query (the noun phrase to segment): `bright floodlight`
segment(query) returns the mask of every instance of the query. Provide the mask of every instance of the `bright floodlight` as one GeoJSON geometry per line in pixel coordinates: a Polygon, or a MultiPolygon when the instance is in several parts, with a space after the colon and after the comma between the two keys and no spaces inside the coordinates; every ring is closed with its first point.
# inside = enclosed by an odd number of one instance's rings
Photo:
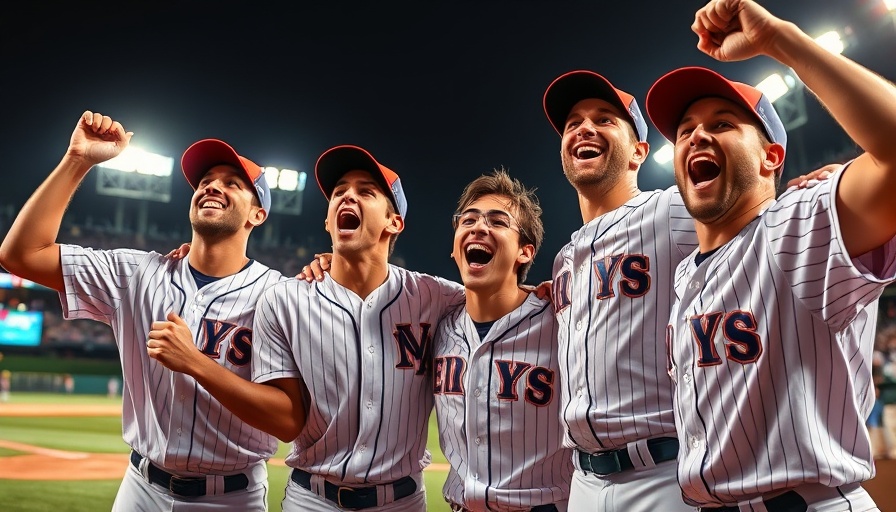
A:
{"type": "Polygon", "coordinates": [[[886,8],[890,11],[892,11],[896,10],[896,0],[884,0],[884,4],[886,8]]]}
{"type": "Polygon", "coordinates": [[[173,158],[148,152],[140,148],[129,145],[116,157],[102,163],[100,166],[128,173],[137,172],[135,173],[155,176],[170,176],[173,168],[173,158]]]}
{"type": "Polygon", "coordinates": [[[824,48],[834,54],[842,54],[845,47],[842,39],[837,31],[830,31],[816,38],[815,41],[824,48]]]}
{"type": "Polygon", "coordinates": [[[296,191],[302,192],[305,187],[306,177],[306,173],[288,169],[280,169],[273,167],[264,167],[264,175],[268,185],[273,190],[280,190],[289,192],[296,191]]]}
{"type": "Polygon", "coordinates": [[[666,143],[659,150],[655,152],[653,157],[656,162],[661,165],[664,165],[669,162],[673,159],[674,152],[672,144],[666,143]]]}
{"type": "Polygon", "coordinates": [[[778,73],[774,73],[761,81],[756,87],[759,90],[772,102],[774,102],[788,92],[789,88],[783,77],[778,73]]]}

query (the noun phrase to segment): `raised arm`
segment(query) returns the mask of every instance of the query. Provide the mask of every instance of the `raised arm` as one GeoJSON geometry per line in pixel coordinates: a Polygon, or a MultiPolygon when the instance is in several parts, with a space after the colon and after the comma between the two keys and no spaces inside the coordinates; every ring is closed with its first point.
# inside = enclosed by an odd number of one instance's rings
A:
{"type": "Polygon", "coordinates": [[[697,13],[692,28],[699,38],[698,49],[721,61],[734,61],[747,59],[757,55],[766,55],[792,68],[846,132],[865,152],[854,161],[842,178],[837,191],[839,219],[846,248],[851,256],[857,256],[881,245],[896,235],[896,201],[891,200],[896,189],[896,145],[892,142],[896,134],[896,87],[890,82],[846,57],[825,50],[794,24],[777,18],[751,0],[713,0],[697,13]]]}
{"type": "Polygon", "coordinates": [[[0,247],[0,265],[9,272],[60,291],[63,287],[59,248],[56,241],[64,213],[76,190],[89,170],[95,165],[118,155],[126,148],[133,134],[125,131],[121,124],[102,114],[85,111],[80,118],[72,134],[69,147],[58,165],[27,201],[14,221],[0,247]]]}

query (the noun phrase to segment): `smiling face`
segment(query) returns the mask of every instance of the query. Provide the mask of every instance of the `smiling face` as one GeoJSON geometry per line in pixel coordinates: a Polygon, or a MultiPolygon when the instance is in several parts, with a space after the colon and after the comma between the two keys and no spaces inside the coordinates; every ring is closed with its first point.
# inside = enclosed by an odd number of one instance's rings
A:
{"type": "Polygon", "coordinates": [[[205,238],[216,240],[228,237],[244,229],[259,225],[265,220],[266,214],[259,204],[252,185],[241,170],[229,165],[223,164],[211,168],[200,180],[192,197],[189,218],[194,231],[198,235],[205,238]]]}
{"type": "Polygon", "coordinates": [[[616,106],[602,99],[590,98],[579,101],[574,105],[569,114],[562,134],[561,145],[561,157],[564,173],[571,184],[576,188],[599,185],[610,189],[622,179],[629,170],[636,170],[640,164],[631,162],[639,143],[625,114],[616,106]]]}
{"type": "Polygon", "coordinates": [[[403,220],[395,211],[388,197],[368,171],[354,170],[346,173],[338,181],[330,197],[325,228],[331,235],[334,253],[339,253],[343,255],[360,254],[372,248],[377,247],[388,252],[390,238],[403,230],[403,220]]]}
{"type": "Polygon", "coordinates": [[[742,217],[746,213],[775,196],[774,171],[783,160],[783,147],[767,142],[751,115],[739,105],[723,98],[706,98],[694,102],[686,111],[679,124],[675,146],[675,179],[688,211],[701,224],[723,226],[742,217]]]}
{"type": "Polygon", "coordinates": [[[531,261],[534,256],[535,249],[532,244],[521,245],[520,227],[518,223],[519,214],[506,196],[489,194],[478,198],[466,205],[460,213],[455,230],[452,257],[457,265],[466,288],[476,291],[498,290],[503,287],[516,290],[518,284],[517,270],[519,266],[531,261]]]}

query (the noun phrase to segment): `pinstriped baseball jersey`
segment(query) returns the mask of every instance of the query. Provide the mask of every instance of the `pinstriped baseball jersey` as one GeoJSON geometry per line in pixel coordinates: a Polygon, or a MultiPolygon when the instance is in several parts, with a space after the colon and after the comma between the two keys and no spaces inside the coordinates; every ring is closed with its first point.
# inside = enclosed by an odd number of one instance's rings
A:
{"type": "Polygon", "coordinates": [[[111,325],[119,349],[123,373],[123,436],[128,445],[158,465],[181,474],[197,474],[233,472],[270,457],[278,447],[274,437],[247,425],[226,409],[188,375],[171,371],[147,355],[146,343],[152,322],[163,320],[172,311],[180,315],[189,326],[201,351],[227,368],[248,380],[251,372],[252,321],[257,300],[265,289],[286,277],[256,261],[235,275],[217,280],[198,290],[188,266],[189,257],[175,262],[158,253],[133,250],[93,250],[71,245],[61,245],[65,290],[60,296],[65,317],[97,320],[111,325]]]}
{"type": "Polygon", "coordinates": [[[562,447],[563,433],[559,423],[560,399],[559,394],[560,378],[556,347],[557,326],[550,303],[531,294],[521,306],[496,321],[482,341],[474,323],[462,306],[442,320],[433,343],[435,405],[442,449],[452,466],[442,492],[448,500],[474,510],[516,511],[567,500],[573,467],[571,450],[562,447]]]}
{"type": "Polygon", "coordinates": [[[844,251],[833,194],[843,173],[811,189],[790,190],[735,237],[696,267],[693,255],[681,263],[674,278],[677,301],[670,320],[670,375],[674,383],[675,415],[682,447],[678,470],[686,501],[692,504],[719,505],[748,500],[775,489],[787,489],[807,482],[833,486],[869,479],[874,473],[869,437],[863,424],[874,400],[870,363],[877,312],[877,301],[885,285],[896,276],[896,239],[887,243],[884,248],[853,259],[844,251]]]}
{"type": "Polygon", "coordinates": [[[562,416],[566,431],[566,445],[590,453],[624,447],[631,442],[675,433],[670,384],[666,373],[665,332],[672,300],[672,278],[675,266],[697,246],[694,222],[685,209],[676,187],[660,191],[641,192],[622,206],[591,221],[578,230],[555,258],[553,270],[553,301],[559,324],[559,347],[560,365],[565,379],[562,388],[562,416]]]}
{"type": "Polygon", "coordinates": [[[387,483],[418,472],[429,463],[430,455],[426,448],[427,427],[433,404],[431,360],[432,338],[439,319],[449,307],[463,302],[463,288],[457,283],[390,265],[388,280],[364,299],[337,283],[327,274],[324,281],[312,283],[296,280],[280,283],[266,292],[259,303],[254,326],[258,342],[253,347],[252,373],[254,381],[263,382],[280,378],[301,378],[309,394],[307,422],[286,459],[286,464],[346,484],[387,483]]]}

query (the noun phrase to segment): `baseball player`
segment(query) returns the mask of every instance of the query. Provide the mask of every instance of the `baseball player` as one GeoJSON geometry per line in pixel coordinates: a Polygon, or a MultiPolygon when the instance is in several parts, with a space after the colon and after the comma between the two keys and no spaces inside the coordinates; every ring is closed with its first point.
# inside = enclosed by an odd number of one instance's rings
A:
{"type": "Polygon", "coordinates": [[[565,511],[572,469],[571,450],[563,448],[559,411],[560,380],[556,346],[557,326],[550,303],[520,288],[542,241],[544,230],[536,196],[502,169],[467,184],[454,217],[455,232],[452,256],[458,266],[466,292],[466,303],[452,312],[439,325],[434,341],[434,392],[441,447],[451,466],[442,492],[454,511],[565,511]]]}
{"type": "Polygon", "coordinates": [[[319,281],[288,280],[269,289],[259,303],[253,329],[258,341],[253,347],[252,372],[255,383],[300,380],[308,399],[302,403],[308,420],[296,437],[285,463],[292,468],[283,503],[285,511],[320,511],[350,509],[419,511],[427,509],[422,470],[432,458],[425,446],[428,422],[433,407],[432,338],[440,317],[451,307],[463,302],[463,288],[456,283],[401,268],[387,263],[396,239],[403,229],[407,203],[399,176],[360,147],[344,145],[331,148],[320,156],[314,169],[318,183],[329,203],[325,225],[334,246],[328,273],[319,281]]]}
{"type": "Polygon", "coordinates": [[[645,105],[655,127],[674,144],[675,179],[695,223],[700,247],[680,264],[675,274],[675,304],[669,319],[669,374],[674,384],[674,411],[681,449],[677,471],[686,502],[711,511],[755,510],[879,510],[860,484],[875,474],[865,419],[874,401],[870,359],[879,297],[884,286],[896,279],[896,203],[892,199],[896,184],[896,87],[848,58],[828,52],[792,23],[781,20],[750,0],[712,0],[697,12],[693,26],[700,50],[720,61],[742,60],[764,54],[791,68],[865,152],[815,188],[788,191],[775,200],[775,185],[784,165],[787,135],[771,102],[754,87],[729,80],[706,68],[686,67],[665,74],[650,88],[645,105]]]}
{"type": "Polygon", "coordinates": [[[576,190],[584,224],[558,253],[553,265],[552,300],[559,326],[561,410],[566,446],[574,449],[573,459],[575,467],[569,498],[569,511],[599,510],[624,512],[694,510],[683,503],[674,465],[679,448],[672,411],[672,389],[666,372],[664,335],[672,300],[672,274],[677,263],[697,245],[693,222],[686,211],[676,188],[642,192],[637,188],[637,171],[648,155],[647,126],[634,98],[594,72],[579,70],[559,76],[547,89],[542,103],[550,123],[561,136],[561,160],[566,177],[576,190]]]}
{"type": "Polygon", "coordinates": [[[65,319],[94,319],[111,325],[120,354],[123,373],[123,438],[132,449],[129,466],[112,507],[116,511],[151,510],[267,510],[267,460],[278,448],[275,438],[240,421],[191,377],[170,371],[146,355],[147,334],[152,323],[174,310],[196,334],[190,340],[204,355],[238,380],[249,379],[254,305],[262,291],[285,277],[246,256],[247,241],[252,229],[265,221],[271,197],[260,168],[220,140],[206,139],[189,146],[182,158],[183,173],[195,191],[188,211],[193,229],[191,255],[175,262],[158,253],[126,249],[98,250],[55,243],[62,218],[75,190],[92,167],[121,153],[134,135],[109,117],[88,111],[80,117],[63,160],[25,204],[0,247],[0,264],[9,271],[59,291],[65,319]]]}

